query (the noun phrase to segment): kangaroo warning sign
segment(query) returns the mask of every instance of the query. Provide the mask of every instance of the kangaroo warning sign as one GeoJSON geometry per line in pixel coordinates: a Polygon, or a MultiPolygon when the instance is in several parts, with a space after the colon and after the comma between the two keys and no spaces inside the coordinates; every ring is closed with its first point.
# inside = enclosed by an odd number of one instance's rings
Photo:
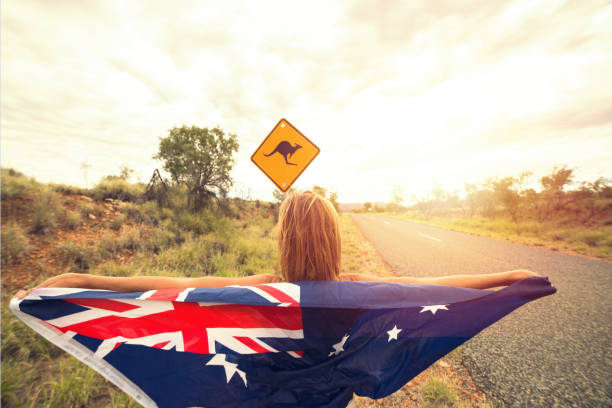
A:
{"type": "Polygon", "coordinates": [[[291,124],[285,119],[281,119],[268,135],[251,157],[253,162],[283,193],[287,191],[295,181],[320,152],[319,148],[291,124]]]}

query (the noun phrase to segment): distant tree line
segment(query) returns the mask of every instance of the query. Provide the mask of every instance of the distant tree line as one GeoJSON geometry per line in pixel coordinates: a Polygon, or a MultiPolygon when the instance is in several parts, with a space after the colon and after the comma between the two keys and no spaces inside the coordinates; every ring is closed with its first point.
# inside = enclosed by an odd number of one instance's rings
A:
{"type": "MultiPolygon", "coordinates": [[[[335,209],[339,212],[341,211],[339,206],[338,199],[338,195],[336,191],[332,191],[327,188],[318,185],[314,185],[311,190],[313,192],[322,196],[326,198],[331,202],[335,209]]],[[[279,190],[273,190],[273,196],[276,203],[279,204],[295,189],[291,188],[285,193],[283,193],[279,190]]]]}
{"type": "Polygon", "coordinates": [[[458,191],[447,192],[437,183],[426,197],[413,197],[414,204],[408,207],[402,206],[403,192],[394,188],[391,202],[385,206],[368,203],[364,204],[364,211],[398,211],[415,210],[424,215],[455,216],[482,216],[490,218],[507,217],[517,223],[524,220],[531,220],[542,222],[565,220],[586,225],[591,225],[601,223],[612,223],[612,184],[609,178],[600,177],[594,181],[575,181],[575,170],[564,165],[554,167],[551,172],[534,182],[532,172],[524,172],[515,177],[489,178],[479,183],[465,183],[463,198],[458,191]]]}

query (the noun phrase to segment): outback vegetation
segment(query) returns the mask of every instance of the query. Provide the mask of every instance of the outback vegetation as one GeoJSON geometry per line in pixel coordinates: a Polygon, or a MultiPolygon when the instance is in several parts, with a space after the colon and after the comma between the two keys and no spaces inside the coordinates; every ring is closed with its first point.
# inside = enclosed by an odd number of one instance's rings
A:
{"type": "Polygon", "coordinates": [[[463,192],[447,192],[438,183],[426,197],[413,197],[411,206],[401,205],[405,200],[404,191],[396,186],[393,190],[391,202],[386,205],[367,203],[358,211],[382,213],[391,216],[440,226],[456,230],[474,233],[557,250],[564,250],[612,260],[612,180],[601,177],[594,181],[576,181],[575,170],[564,166],[555,166],[549,174],[535,181],[531,172],[525,172],[515,177],[489,178],[480,183],[466,184],[463,192]]]}
{"type": "Polygon", "coordinates": [[[95,372],[49,343],[18,320],[8,309],[10,298],[20,288],[31,287],[54,275],[69,272],[124,276],[140,274],[174,276],[242,276],[260,273],[274,273],[277,262],[273,228],[275,224],[276,204],[228,198],[197,211],[189,206],[188,190],[179,188],[173,191],[169,205],[161,208],[156,201],[141,201],[135,191],[144,192],[144,186],[131,184],[119,179],[105,179],[92,189],[71,191],[67,186],[56,187],[40,184],[12,170],[2,169],[2,406],[21,407],[139,406],[95,372]]]}
{"type": "MultiPolygon", "coordinates": [[[[227,198],[227,192],[232,182],[229,176],[237,146],[234,135],[226,136],[221,129],[182,128],[171,129],[169,137],[161,140],[157,157],[172,176],[172,181],[163,180],[157,171],[149,185],[128,182],[132,171],[124,165],[117,175],[106,176],[91,189],[52,184],[42,184],[12,169],[1,169],[2,227],[2,350],[2,405],[8,407],[136,407],[136,403],[94,371],[54,346],[19,321],[9,310],[9,300],[17,290],[34,286],[52,276],[66,272],[87,273],[111,276],[152,275],[175,276],[240,276],[278,272],[275,230],[279,206],[286,195],[275,192],[275,202],[227,198]]],[[[481,406],[485,398],[469,385],[469,377],[457,382],[456,368],[451,367],[456,352],[420,376],[388,400],[400,398],[419,403],[441,402],[448,406],[481,406]]],[[[341,214],[340,223],[343,242],[343,273],[392,273],[346,214],[341,214]]],[[[315,185],[313,190],[327,197],[338,209],[337,194],[315,185]]],[[[361,399],[360,406],[372,406],[372,400],[361,399]]]]}
{"type": "MultiPolygon", "coordinates": [[[[227,198],[212,201],[203,210],[190,207],[189,190],[180,186],[171,186],[166,206],[160,206],[156,200],[144,201],[136,192],[144,193],[145,187],[115,176],[107,177],[91,189],[41,184],[11,169],[2,169],[2,405],[8,407],[80,407],[84,406],[137,407],[136,403],[94,371],[54,346],[19,321],[8,309],[10,298],[19,289],[33,286],[56,274],[67,272],[100,274],[113,276],[150,275],[179,276],[237,276],[277,272],[277,255],[275,225],[281,199],[273,203],[227,198]],[[45,200],[46,206],[35,206],[42,196],[45,200]]],[[[414,403],[433,401],[451,395],[447,406],[457,406],[467,401],[482,402],[485,397],[453,378],[448,363],[439,363],[389,399],[405,398],[414,403]],[[432,380],[437,388],[430,390],[432,380]]],[[[365,240],[348,215],[342,214],[340,220],[343,243],[343,270],[347,273],[376,273],[390,275],[391,271],[380,258],[371,244],[365,240]]],[[[362,398],[359,407],[381,403],[362,398]]]]}

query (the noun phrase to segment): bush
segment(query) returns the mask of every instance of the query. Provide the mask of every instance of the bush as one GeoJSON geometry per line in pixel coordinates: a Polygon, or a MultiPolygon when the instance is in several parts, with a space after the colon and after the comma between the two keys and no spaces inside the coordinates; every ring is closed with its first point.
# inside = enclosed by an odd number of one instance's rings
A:
{"type": "Polygon", "coordinates": [[[454,406],[459,402],[459,398],[456,392],[446,384],[444,380],[430,376],[425,384],[421,388],[423,402],[437,406],[454,406]]]}
{"type": "Polygon", "coordinates": [[[28,245],[29,241],[22,228],[15,224],[10,224],[2,226],[1,237],[1,261],[2,265],[9,263],[16,263],[20,261],[21,257],[29,252],[29,247],[28,245]]]}
{"type": "Polygon", "coordinates": [[[157,203],[153,201],[145,202],[141,207],[141,214],[145,223],[155,226],[159,225],[159,221],[162,217],[162,213],[157,203]]]}
{"type": "Polygon", "coordinates": [[[71,211],[67,211],[64,216],[64,222],[65,227],[71,230],[75,230],[76,229],[82,225],[82,219],[81,215],[75,212],[71,211]]]}
{"type": "Polygon", "coordinates": [[[103,238],[99,241],[98,246],[98,252],[102,258],[107,258],[108,256],[112,256],[118,253],[123,249],[121,241],[109,234],[105,234],[103,238]]]}
{"type": "Polygon", "coordinates": [[[47,233],[49,229],[54,228],[57,224],[57,218],[64,212],[63,207],[56,193],[49,189],[45,188],[40,190],[34,200],[32,207],[32,211],[31,232],[40,234],[47,233]]]}
{"type": "Polygon", "coordinates": [[[198,235],[206,234],[214,231],[221,233],[228,230],[230,225],[228,219],[212,212],[208,211],[203,211],[194,214],[192,213],[184,213],[179,216],[177,223],[180,228],[194,233],[198,235]]]}
{"type": "Polygon", "coordinates": [[[144,245],[141,239],[141,234],[136,230],[132,230],[123,234],[118,238],[120,248],[131,250],[134,251],[142,250],[144,245]]]}
{"type": "Polygon", "coordinates": [[[36,187],[37,183],[33,179],[29,179],[21,173],[12,169],[1,169],[1,198],[2,200],[16,197],[21,195],[27,187],[32,187],[30,188],[36,187]]]}
{"type": "Polygon", "coordinates": [[[94,208],[93,204],[87,203],[83,204],[79,207],[79,209],[80,213],[83,218],[86,218],[90,215],[88,214],[93,214],[94,210],[94,208]]]}
{"type": "Polygon", "coordinates": [[[70,242],[65,242],[55,247],[55,252],[64,264],[78,271],[85,271],[89,269],[99,261],[97,253],[93,250],[89,248],[76,245],[70,242]]]}
{"type": "Polygon", "coordinates": [[[93,197],[99,201],[109,198],[125,201],[135,201],[144,194],[144,186],[141,184],[130,184],[125,180],[118,178],[114,178],[112,179],[104,179],[99,182],[93,190],[93,197]]]}
{"type": "Polygon", "coordinates": [[[175,233],[171,231],[166,229],[156,228],[149,232],[144,242],[144,248],[148,251],[152,252],[156,254],[161,252],[161,251],[174,245],[184,242],[184,237],[179,233],[175,233]]]}
{"type": "Polygon", "coordinates": [[[127,216],[127,218],[137,223],[142,223],[145,219],[145,215],[142,210],[140,206],[129,203],[124,204],[126,205],[121,206],[120,211],[127,216]]]}
{"type": "Polygon", "coordinates": [[[111,229],[115,230],[117,231],[121,229],[122,225],[126,223],[127,218],[125,214],[119,214],[111,221],[110,225],[111,229]]]}
{"type": "Polygon", "coordinates": [[[50,184],[50,186],[55,192],[65,194],[79,195],[90,196],[91,198],[92,194],[91,190],[84,188],[73,186],[62,184],[50,184]]]}

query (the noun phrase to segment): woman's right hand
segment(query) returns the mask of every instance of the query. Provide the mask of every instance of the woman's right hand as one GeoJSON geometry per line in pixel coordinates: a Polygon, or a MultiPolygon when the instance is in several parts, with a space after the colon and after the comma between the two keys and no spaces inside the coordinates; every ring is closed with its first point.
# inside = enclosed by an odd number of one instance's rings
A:
{"type": "Polygon", "coordinates": [[[51,287],[73,288],[74,287],[83,287],[85,282],[87,278],[87,275],[74,273],[67,273],[52,277],[48,279],[39,285],[34,288],[27,290],[21,290],[14,296],[19,299],[22,299],[29,294],[32,290],[40,288],[51,287]]]}

